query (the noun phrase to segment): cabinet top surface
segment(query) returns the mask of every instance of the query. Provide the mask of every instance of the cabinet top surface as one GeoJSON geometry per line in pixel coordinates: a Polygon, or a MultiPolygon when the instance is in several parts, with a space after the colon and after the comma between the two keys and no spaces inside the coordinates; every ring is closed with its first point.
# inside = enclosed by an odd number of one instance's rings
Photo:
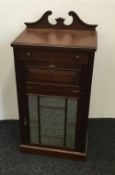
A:
{"type": "Polygon", "coordinates": [[[67,13],[74,18],[71,24],[69,25],[65,25],[64,21],[66,20],[62,18],[57,18],[56,20],[56,24],[54,25],[49,23],[48,18],[48,16],[52,14],[52,12],[51,11],[47,11],[42,17],[41,19],[33,23],[25,23],[27,27],[12,43],[11,45],[14,47],[34,46],[43,47],[55,47],[72,48],[89,49],[96,50],[97,46],[97,34],[95,29],[96,27],[96,25],[89,25],[85,23],[80,19],[76,13],[71,11],[71,12],[67,13]]]}
{"type": "Polygon", "coordinates": [[[26,29],[20,34],[12,44],[12,46],[32,46],[57,47],[67,47],[89,49],[93,49],[95,50],[97,46],[96,33],[95,31],[90,31],[70,30],[66,30],[48,29],[26,29]]]}

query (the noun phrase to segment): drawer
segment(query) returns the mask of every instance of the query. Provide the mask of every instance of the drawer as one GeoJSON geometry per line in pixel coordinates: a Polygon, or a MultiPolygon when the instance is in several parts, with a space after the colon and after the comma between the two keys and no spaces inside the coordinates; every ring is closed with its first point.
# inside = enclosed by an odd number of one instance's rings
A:
{"type": "Polygon", "coordinates": [[[52,64],[47,68],[31,67],[33,66],[29,67],[27,65],[26,70],[25,81],[28,82],[42,82],[62,84],[69,84],[73,85],[71,84],[79,85],[79,83],[80,79],[79,81],[81,71],[80,69],[75,71],[76,70],[68,70],[58,69],[54,67],[56,66],[52,64]]]}
{"type": "Polygon", "coordinates": [[[81,65],[88,64],[89,56],[88,52],[73,51],[67,50],[60,50],[48,49],[50,50],[45,49],[29,48],[22,48],[24,49],[19,49],[18,54],[20,59],[29,60],[37,61],[37,64],[44,66],[45,64],[54,63],[58,65],[58,67],[72,68],[72,69],[76,67],[76,65],[81,65]]]}
{"type": "Polygon", "coordinates": [[[73,97],[78,97],[78,98],[85,93],[82,92],[81,93],[78,86],[67,86],[54,84],[40,83],[36,83],[26,82],[25,84],[25,88],[26,94],[42,95],[53,95],[58,96],[73,97]]]}

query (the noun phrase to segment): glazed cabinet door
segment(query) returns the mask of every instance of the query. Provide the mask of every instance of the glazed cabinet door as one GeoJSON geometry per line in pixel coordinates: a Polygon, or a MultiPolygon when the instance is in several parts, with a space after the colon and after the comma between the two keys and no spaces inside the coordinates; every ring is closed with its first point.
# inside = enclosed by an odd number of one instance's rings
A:
{"type": "Polygon", "coordinates": [[[68,148],[75,149],[75,142],[76,122],[77,112],[77,98],[73,98],[69,97],[68,98],[64,97],[48,96],[44,96],[28,95],[28,99],[29,119],[29,126],[30,144],[35,144],[59,147],[63,147],[68,148]]]}

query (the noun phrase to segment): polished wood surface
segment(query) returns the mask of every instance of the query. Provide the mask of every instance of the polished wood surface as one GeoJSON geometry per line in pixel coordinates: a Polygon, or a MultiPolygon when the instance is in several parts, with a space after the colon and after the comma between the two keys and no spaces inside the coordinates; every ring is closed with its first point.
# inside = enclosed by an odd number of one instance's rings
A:
{"type": "Polygon", "coordinates": [[[89,52],[77,51],[76,50],[74,51],[66,49],[61,49],[61,51],[57,49],[53,49],[39,48],[40,49],[36,48],[31,47],[33,48],[24,48],[22,49],[18,48],[17,50],[19,59],[24,60],[26,59],[27,60],[26,64],[29,64],[27,63],[31,62],[30,64],[35,66],[40,65],[42,67],[46,67],[51,63],[55,63],[57,68],[63,68],[73,69],[77,67],[75,66],[82,65],[80,64],[84,65],[88,64],[89,60],[89,52]]]}
{"type": "Polygon", "coordinates": [[[17,90],[19,110],[20,123],[21,139],[21,149],[23,152],[43,154],[49,155],[53,155],[70,158],[78,159],[80,160],[86,157],[87,134],[88,116],[89,106],[91,85],[93,68],[94,60],[94,55],[97,48],[97,40],[96,25],[90,25],[83,22],[76,13],[72,11],[67,14],[73,17],[73,22],[69,25],[64,24],[65,19],[61,18],[57,18],[55,25],[50,24],[47,17],[53,13],[51,11],[47,11],[39,20],[33,23],[26,23],[26,29],[12,42],[11,46],[13,46],[14,52],[15,67],[16,73],[17,90]],[[75,97],[78,101],[76,116],[75,148],[70,151],[65,149],[59,149],[55,147],[40,146],[34,145],[33,147],[30,143],[30,127],[29,114],[28,99],[28,95],[36,95],[64,97],[75,97]]]}
{"type": "Polygon", "coordinates": [[[39,20],[33,23],[25,23],[27,27],[17,38],[11,45],[16,47],[20,45],[25,46],[39,46],[43,47],[44,46],[53,47],[57,47],[61,48],[64,47],[87,49],[92,49],[96,50],[97,44],[96,37],[96,33],[95,28],[98,26],[96,25],[90,25],[83,22],[75,12],[71,11],[68,14],[73,17],[73,20],[71,24],[69,25],[65,25],[64,21],[66,20],[63,18],[58,18],[54,20],[56,20],[56,24],[55,25],[51,24],[48,20],[48,16],[52,14],[52,12],[51,11],[47,11],[39,20]]]}
{"type": "Polygon", "coordinates": [[[45,83],[38,83],[26,82],[25,84],[25,88],[26,94],[44,95],[58,96],[71,97],[77,97],[79,98],[82,93],[83,95],[83,92],[80,92],[79,87],[80,86],[74,86],[70,85],[72,86],[65,85],[64,87],[64,84],[60,86],[59,84],[45,83]]]}
{"type": "Polygon", "coordinates": [[[96,32],[94,31],[89,31],[81,30],[83,31],[77,30],[67,30],[49,29],[25,29],[23,33],[12,43],[12,46],[16,46],[15,47],[19,45],[26,46],[37,46],[60,47],[66,47],[75,48],[88,49],[92,49],[96,50],[97,45],[96,36],[96,32]]]}
{"type": "Polygon", "coordinates": [[[49,68],[52,66],[53,67],[53,64],[51,65],[50,64],[48,68],[41,68],[35,67],[37,68],[32,68],[30,67],[26,69],[26,81],[37,82],[51,82],[65,84],[79,84],[80,72],[78,71],[71,71],[63,70],[59,70],[55,68],[51,69],[53,68],[49,68]]]}

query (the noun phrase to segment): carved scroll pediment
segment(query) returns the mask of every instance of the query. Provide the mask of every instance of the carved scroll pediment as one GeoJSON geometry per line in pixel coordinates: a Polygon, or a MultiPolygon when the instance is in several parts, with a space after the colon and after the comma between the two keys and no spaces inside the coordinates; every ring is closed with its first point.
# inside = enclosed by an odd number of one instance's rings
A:
{"type": "Polygon", "coordinates": [[[48,18],[52,13],[51,11],[47,11],[38,21],[31,23],[26,23],[24,24],[28,27],[26,28],[42,28],[57,29],[71,29],[86,30],[96,30],[94,29],[98,26],[96,25],[91,25],[87,24],[81,20],[77,14],[73,11],[71,11],[67,14],[73,18],[73,20],[71,24],[67,25],[63,22],[65,22],[65,19],[63,18],[59,18],[55,19],[56,23],[57,24],[51,24],[48,19],[48,18]]]}

